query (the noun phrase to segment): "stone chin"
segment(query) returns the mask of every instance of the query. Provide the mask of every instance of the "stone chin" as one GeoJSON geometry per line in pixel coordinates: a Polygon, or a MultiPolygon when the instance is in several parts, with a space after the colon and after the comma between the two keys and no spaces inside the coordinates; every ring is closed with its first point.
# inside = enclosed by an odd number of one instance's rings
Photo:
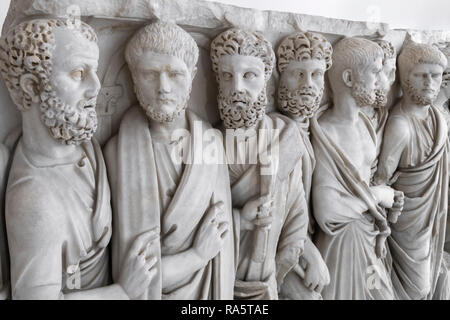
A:
{"type": "Polygon", "coordinates": [[[191,90],[189,90],[189,93],[182,103],[178,103],[174,100],[169,108],[167,103],[160,103],[157,107],[153,104],[147,102],[144,98],[139,89],[137,89],[135,85],[135,93],[139,103],[145,112],[147,117],[152,120],[156,121],[160,123],[168,123],[172,122],[182,114],[187,108],[190,97],[191,90]],[[175,105],[175,111],[167,111],[163,109],[173,110],[175,105]]]}
{"type": "Polygon", "coordinates": [[[374,105],[376,101],[376,97],[375,90],[373,91],[367,89],[362,83],[358,82],[353,86],[352,91],[352,95],[356,102],[358,106],[362,107],[365,106],[370,106],[374,105]]]}
{"type": "Polygon", "coordinates": [[[423,94],[417,89],[413,86],[411,84],[409,81],[406,81],[404,86],[405,88],[406,94],[411,98],[413,102],[419,105],[426,106],[432,104],[436,99],[438,95],[438,91],[433,91],[433,93],[428,95],[423,94]]]}
{"type": "Polygon", "coordinates": [[[278,92],[278,106],[280,110],[289,115],[294,117],[307,118],[311,118],[319,108],[323,93],[323,88],[318,92],[311,90],[289,90],[285,85],[280,85],[278,92]]]}
{"type": "Polygon", "coordinates": [[[384,90],[378,89],[375,92],[375,102],[373,106],[373,107],[378,108],[382,108],[386,106],[388,98],[387,99],[388,93],[388,92],[384,90]]]}
{"type": "Polygon", "coordinates": [[[258,96],[255,102],[248,95],[244,94],[235,93],[229,96],[224,96],[220,91],[218,97],[218,106],[221,119],[227,129],[248,129],[256,126],[259,121],[264,118],[267,102],[266,93],[265,88],[258,96]]]}
{"type": "Polygon", "coordinates": [[[96,99],[92,99],[87,101],[81,101],[76,108],[75,108],[64,103],[60,98],[56,97],[55,93],[52,93],[48,99],[42,101],[40,106],[41,114],[41,120],[48,129],[51,136],[62,144],[71,145],[78,145],[91,139],[96,131],[98,123],[97,115],[95,109],[96,99]]]}
{"type": "Polygon", "coordinates": [[[141,105],[142,107],[146,113],[147,117],[155,121],[162,123],[168,123],[172,122],[181,115],[183,111],[185,111],[187,107],[187,104],[181,105],[182,104],[176,106],[176,111],[170,112],[162,111],[158,110],[159,108],[152,107],[151,105],[142,106],[142,103],[141,105]]]}

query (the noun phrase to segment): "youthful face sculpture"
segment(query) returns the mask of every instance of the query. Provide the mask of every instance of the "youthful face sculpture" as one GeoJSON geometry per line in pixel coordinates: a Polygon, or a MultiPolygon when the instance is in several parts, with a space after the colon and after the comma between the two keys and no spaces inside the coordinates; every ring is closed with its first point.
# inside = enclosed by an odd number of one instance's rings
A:
{"type": "Polygon", "coordinates": [[[263,61],[257,57],[238,55],[225,55],[220,57],[218,66],[219,90],[218,103],[221,116],[226,128],[234,129],[254,127],[260,119],[264,116],[266,103],[266,92],[265,67],[263,61]]]}
{"type": "Polygon", "coordinates": [[[40,94],[41,100],[41,119],[48,128],[52,136],[59,141],[66,144],[79,144],[84,141],[90,140],[97,127],[97,117],[95,109],[96,101],[100,88],[100,82],[96,73],[98,65],[99,49],[96,43],[85,38],[80,34],[65,28],[53,28],[55,39],[55,47],[52,53],[52,71],[48,82],[40,94]]]}
{"type": "Polygon", "coordinates": [[[280,84],[278,91],[278,100],[280,109],[290,115],[296,117],[304,117],[308,118],[314,115],[315,111],[319,108],[323,93],[324,87],[324,76],[326,69],[326,64],[325,60],[313,59],[306,59],[308,60],[298,61],[294,60],[290,61],[285,70],[281,75],[280,84]]]}
{"type": "Polygon", "coordinates": [[[139,58],[137,66],[132,71],[136,94],[140,104],[144,109],[149,118],[159,122],[171,122],[181,114],[186,108],[190,96],[192,79],[190,70],[182,60],[176,57],[165,54],[161,54],[150,51],[147,51],[139,58]]]}
{"type": "Polygon", "coordinates": [[[441,85],[442,81],[443,67],[437,64],[430,64],[418,64],[413,67],[409,74],[406,85],[406,90],[408,95],[412,100],[416,104],[424,106],[430,105],[436,98],[439,92],[441,85]]]}

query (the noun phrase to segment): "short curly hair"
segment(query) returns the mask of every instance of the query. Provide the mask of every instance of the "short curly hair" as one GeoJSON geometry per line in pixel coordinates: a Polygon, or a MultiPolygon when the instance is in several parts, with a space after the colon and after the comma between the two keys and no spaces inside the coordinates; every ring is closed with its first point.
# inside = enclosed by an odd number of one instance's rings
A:
{"type": "Polygon", "coordinates": [[[384,55],[384,57],[383,61],[384,61],[397,58],[396,57],[396,50],[392,43],[386,40],[382,39],[374,39],[373,41],[380,46],[383,51],[384,55]]]}
{"type": "Polygon", "coordinates": [[[331,43],[321,34],[310,32],[299,32],[292,34],[283,39],[279,46],[277,51],[278,69],[280,73],[284,72],[287,66],[292,60],[301,61],[310,59],[325,60],[327,71],[332,65],[332,55],[333,51],[331,43]]]}
{"type": "Polygon", "coordinates": [[[9,30],[0,40],[0,71],[4,79],[13,101],[20,111],[27,111],[31,106],[31,97],[20,88],[20,79],[22,75],[31,74],[37,77],[40,82],[41,92],[45,90],[50,91],[49,83],[52,70],[52,53],[55,47],[55,37],[53,31],[54,28],[66,28],[78,33],[88,40],[97,43],[97,36],[92,27],[79,20],[74,22],[73,19],[37,19],[22,23],[9,30]]]}
{"type": "Polygon", "coordinates": [[[135,65],[138,58],[147,51],[149,51],[161,54],[165,54],[176,57],[182,60],[191,71],[196,67],[199,55],[198,45],[189,33],[174,23],[159,21],[147,25],[136,32],[128,43],[125,52],[125,59],[130,68],[135,65]]]}
{"type": "Polygon", "coordinates": [[[212,41],[210,54],[211,58],[213,71],[215,72],[217,78],[219,71],[219,60],[222,56],[233,55],[253,56],[254,57],[259,58],[263,61],[265,68],[265,78],[267,82],[272,74],[275,62],[275,55],[270,42],[263,37],[260,33],[243,30],[242,29],[232,28],[220,34],[212,41]]]}

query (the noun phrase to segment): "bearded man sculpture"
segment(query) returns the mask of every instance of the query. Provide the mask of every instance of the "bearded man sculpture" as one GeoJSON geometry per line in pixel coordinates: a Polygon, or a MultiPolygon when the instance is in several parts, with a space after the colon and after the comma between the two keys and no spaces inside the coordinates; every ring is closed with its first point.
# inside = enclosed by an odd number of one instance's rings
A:
{"type": "MultiPolygon", "coordinates": [[[[157,267],[158,273],[142,299],[232,299],[235,273],[234,238],[231,231],[232,223],[231,200],[227,167],[224,160],[206,163],[201,160],[206,154],[207,148],[202,148],[204,133],[212,127],[187,108],[198,59],[198,48],[196,42],[186,31],[174,24],[158,21],[138,30],[127,45],[125,57],[131,72],[139,105],[129,109],[121,121],[119,133],[109,141],[105,151],[109,175],[111,179],[113,199],[113,215],[116,222],[113,237],[113,270],[113,278],[118,275],[125,250],[136,235],[156,227],[160,230],[161,240],[154,243],[150,248],[158,258],[157,267]],[[182,159],[176,157],[178,147],[183,146],[182,151],[195,156],[182,159]],[[179,131],[187,134],[180,136],[179,131]]],[[[218,152],[223,155],[223,145],[220,139],[218,152]]]]}
{"type": "MultiPolygon", "coordinates": [[[[314,233],[314,228],[310,196],[312,176],[315,165],[315,159],[313,149],[309,137],[309,120],[319,108],[322,99],[325,83],[325,72],[332,66],[332,46],[325,37],[319,34],[310,32],[298,32],[283,39],[278,48],[277,54],[278,68],[281,75],[278,91],[278,107],[285,115],[294,120],[299,130],[301,138],[298,142],[302,151],[301,161],[303,170],[302,175],[306,201],[307,201],[310,220],[310,237],[314,233]]],[[[313,299],[320,298],[319,294],[324,286],[329,283],[329,274],[328,269],[319,252],[308,236],[305,245],[305,251],[299,264],[303,267],[304,271],[297,268],[287,275],[286,280],[281,288],[281,295],[294,299],[313,299]]]]}
{"type": "Polygon", "coordinates": [[[374,105],[375,101],[378,78],[382,68],[383,52],[378,45],[366,39],[354,38],[346,38],[335,44],[332,58],[334,63],[328,73],[333,96],[333,108],[323,106],[312,120],[311,125],[312,142],[317,161],[312,183],[312,197],[315,219],[319,226],[315,242],[329,268],[331,284],[322,291],[323,299],[393,299],[394,295],[387,266],[384,257],[386,253],[385,240],[389,233],[388,223],[383,207],[390,208],[394,202],[394,190],[389,187],[370,187],[371,167],[376,157],[376,133],[370,120],[360,111],[362,107],[374,105]]]}
{"type": "Polygon", "coordinates": [[[9,30],[0,42],[0,69],[12,99],[22,114],[22,136],[16,148],[10,173],[6,196],[6,223],[11,261],[11,287],[13,299],[127,299],[140,295],[154,275],[154,259],[146,260],[146,246],[155,236],[151,233],[144,234],[135,241],[124,262],[123,271],[116,284],[110,284],[108,244],[111,236],[111,216],[110,195],[105,164],[99,145],[91,138],[96,129],[97,123],[95,104],[100,85],[96,72],[99,54],[95,33],[91,27],[80,21],[52,19],[39,19],[22,23],[9,30]]]}
{"type": "Polygon", "coordinates": [[[301,138],[295,124],[289,118],[275,113],[266,116],[265,111],[267,103],[266,86],[271,76],[275,61],[275,55],[269,42],[260,33],[236,29],[230,29],[218,35],[211,43],[211,55],[212,65],[219,87],[218,105],[226,136],[226,150],[231,186],[232,198],[236,230],[240,233],[239,252],[235,288],[235,299],[277,299],[279,288],[285,279],[286,274],[297,266],[307,237],[308,215],[302,179],[301,151],[298,142],[301,138]],[[235,141],[237,144],[236,159],[234,159],[235,141]],[[255,143],[257,129],[259,133],[258,141],[255,143]]]}
{"type": "Polygon", "coordinates": [[[449,299],[447,267],[442,259],[447,216],[448,178],[448,143],[447,126],[444,116],[433,104],[440,90],[443,72],[448,64],[445,56],[437,48],[429,45],[410,42],[405,45],[398,59],[401,83],[404,95],[401,101],[392,109],[386,127],[375,182],[379,184],[390,184],[393,188],[403,191],[405,196],[403,211],[396,224],[392,225],[392,233],[389,239],[389,247],[392,254],[393,266],[392,281],[399,299],[449,299]]]}

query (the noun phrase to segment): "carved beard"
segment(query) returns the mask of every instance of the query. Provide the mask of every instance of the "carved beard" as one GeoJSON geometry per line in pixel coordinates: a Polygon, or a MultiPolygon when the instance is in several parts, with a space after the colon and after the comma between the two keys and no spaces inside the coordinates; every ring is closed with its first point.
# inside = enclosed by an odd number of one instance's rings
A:
{"type": "Polygon", "coordinates": [[[438,92],[434,92],[436,93],[431,98],[423,95],[416,88],[411,85],[409,81],[405,82],[406,91],[409,97],[411,97],[412,101],[417,104],[422,106],[426,106],[432,104],[433,101],[437,98],[438,92]]]}
{"type": "Polygon", "coordinates": [[[288,114],[296,117],[307,118],[311,118],[319,108],[323,93],[324,89],[322,87],[319,92],[309,89],[303,89],[291,91],[284,85],[280,85],[278,92],[278,105],[280,109],[284,112],[288,114]],[[302,96],[309,95],[313,96],[314,100],[311,102],[303,102],[302,96]]]}
{"type": "Polygon", "coordinates": [[[190,94],[191,90],[189,90],[189,93],[184,103],[180,103],[176,105],[176,110],[172,112],[166,112],[157,110],[156,108],[149,104],[145,103],[145,100],[141,94],[140,90],[135,86],[135,91],[136,95],[141,107],[143,108],[146,113],[147,117],[153,120],[158,122],[163,123],[173,122],[175,118],[178,118],[187,107],[187,104],[190,98],[190,94]]]}
{"type": "Polygon", "coordinates": [[[387,102],[388,91],[380,89],[376,89],[375,92],[375,102],[373,106],[373,107],[377,108],[381,108],[386,106],[387,102]]]}
{"type": "Polygon", "coordinates": [[[246,94],[234,92],[231,96],[224,96],[221,90],[219,90],[218,101],[219,112],[222,121],[227,129],[235,129],[242,128],[247,129],[255,126],[259,120],[263,118],[265,114],[265,108],[267,104],[266,90],[264,89],[258,96],[257,101],[252,101],[252,98],[246,94]]]}
{"type": "Polygon", "coordinates": [[[363,83],[359,82],[356,82],[353,87],[352,90],[352,95],[356,102],[358,106],[362,107],[365,106],[370,106],[374,104],[376,99],[375,92],[372,92],[368,90],[364,87],[363,83]]]}
{"type": "Polygon", "coordinates": [[[96,98],[89,100],[80,101],[78,105],[75,108],[66,104],[58,97],[54,91],[49,94],[41,94],[41,102],[40,106],[41,114],[41,120],[48,128],[52,137],[59,141],[68,145],[78,145],[91,139],[97,128],[98,121],[95,109],[96,102],[96,98]],[[88,105],[90,109],[85,109],[88,105]]]}

